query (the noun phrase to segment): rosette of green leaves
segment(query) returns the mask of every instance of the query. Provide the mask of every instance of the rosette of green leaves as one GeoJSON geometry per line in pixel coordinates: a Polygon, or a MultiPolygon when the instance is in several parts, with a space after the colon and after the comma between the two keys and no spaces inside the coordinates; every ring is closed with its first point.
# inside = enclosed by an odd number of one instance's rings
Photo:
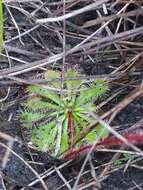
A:
{"type": "MultiPolygon", "coordinates": [[[[62,91],[62,96],[60,89],[61,87],[60,72],[51,70],[45,73],[45,78],[50,78],[52,82],[47,86],[57,89],[57,91],[52,91],[48,89],[37,86],[30,85],[27,89],[28,92],[33,94],[23,105],[23,110],[21,114],[21,118],[23,125],[28,127],[32,127],[32,139],[33,143],[37,146],[39,150],[43,151],[47,151],[53,156],[57,156],[62,154],[66,152],[69,148],[69,142],[68,119],[68,112],[71,111],[74,127],[74,137],[77,138],[80,136],[80,132],[95,120],[88,114],[92,111],[96,111],[96,107],[94,103],[95,99],[106,93],[108,89],[107,83],[102,79],[96,79],[90,87],[84,84],[79,75],[75,70],[69,69],[65,75],[64,88],[62,91]],[[36,123],[36,127],[34,127],[36,123]]],[[[85,143],[91,143],[95,140],[102,129],[104,129],[99,125],[93,130],[87,134],[85,138],[75,145],[75,148],[78,148],[85,143]]],[[[108,134],[106,130],[102,135],[102,138],[106,138],[108,134]]]]}

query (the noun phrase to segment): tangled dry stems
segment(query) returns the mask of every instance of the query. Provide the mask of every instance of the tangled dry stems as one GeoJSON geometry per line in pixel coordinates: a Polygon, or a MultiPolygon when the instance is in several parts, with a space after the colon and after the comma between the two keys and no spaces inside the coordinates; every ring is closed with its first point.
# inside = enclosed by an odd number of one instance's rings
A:
{"type": "MultiPolygon", "coordinates": [[[[62,70],[64,79],[64,71],[67,66],[79,68],[82,73],[84,68],[92,64],[97,70],[98,59],[101,69],[106,68],[107,72],[104,73],[110,82],[111,88],[114,87],[110,97],[100,103],[99,107],[106,111],[99,116],[101,120],[106,118],[106,122],[112,125],[117,116],[128,106],[136,100],[141,98],[143,94],[142,78],[143,48],[142,42],[143,28],[141,24],[141,20],[143,15],[142,5],[142,1],[124,0],[111,1],[105,0],[94,3],[91,1],[67,1],[45,2],[33,0],[28,1],[4,0],[6,15],[5,21],[6,27],[5,51],[2,55],[7,65],[2,64],[0,74],[0,85],[6,88],[6,93],[1,92],[1,103],[7,109],[18,102],[20,98],[14,98],[14,103],[11,97],[12,90],[15,85],[19,87],[28,84],[33,84],[41,85],[46,83],[43,79],[38,79],[34,77],[35,73],[41,72],[49,68],[57,68],[62,70]],[[126,95],[111,106],[107,106],[116,98],[123,94],[126,95]],[[25,20],[18,20],[14,11],[17,11],[25,17],[25,20]],[[94,17],[90,17],[93,13],[92,9],[94,9],[94,17]],[[36,48],[31,50],[33,43],[36,48]],[[9,24],[12,31],[9,32],[9,24]],[[53,44],[50,44],[50,38],[53,44]],[[89,18],[85,19],[88,14],[89,18]],[[10,17],[9,22],[6,20],[10,17]]],[[[50,169],[42,174],[35,173],[38,179],[30,183],[29,186],[32,186],[43,179],[44,181],[50,175],[55,172],[62,180],[67,189],[84,189],[95,186],[99,188],[107,173],[109,174],[122,167],[112,168],[113,161],[117,159],[121,150],[114,150],[117,152],[110,162],[103,165],[104,168],[97,177],[96,169],[93,165],[89,153],[87,156],[78,175],[74,179],[75,182],[73,187],[70,185],[72,180],[68,182],[60,171],[61,168],[67,167],[67,163],[50,169]],[[80,179],[84,174],[84,170],[86,162],[90,162],[90,168],[86,173],[92,173],[91,178],[87,184],[79,184],[80,179]]],[[[85,81],[93,80],[93,75],[92,77],[85,78],[85,81]]],[[[3,162],[5,165],[8,158],[5,156],[3,162]]],[[[97,73],[94,77],[104,77],[97,73]]],[[[129,127],[131,128],[140,121],[138,121],[129,127]]],[[[95,125],[89,126],[89,130],[96,126],[95,125]]],[[[7,150],[12,151],[10,146],[7,150]]],[[[4,139],[6,134],[2,133],[4,139]]],[[[7,119],[11,118],[10,114],[7,119]]],[[[48,187],[44,186],[45,190],[48,187]]]]}

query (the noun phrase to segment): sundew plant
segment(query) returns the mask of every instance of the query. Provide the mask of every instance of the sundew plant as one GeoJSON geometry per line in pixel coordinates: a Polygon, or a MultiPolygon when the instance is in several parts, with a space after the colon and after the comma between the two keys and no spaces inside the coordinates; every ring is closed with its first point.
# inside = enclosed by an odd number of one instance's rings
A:
{"type": "Polygon", "coordinates": [[[0,53],[2,51],[3,45],[3,4],[2,0],[0,0],[0,53]]]}
{"type": "MultiPolygon", "coordinates": [[[[92,144],[95,140],[103,128],[101,125],[99,125],[85,136],[82,140],[75,144],[75,139],[80,138],[80,132],[88,127],[89,124],[95,122],[93,118],[88,113],[96,111],[96,107],[94,103],[97,98],[105,94],[108,89],[107,83],[102,79],[98,79],[94,81],[91,85],[84,84],[84,82],[79,75],[75,70],[69,69],[65,74],[65,80],[63,85],[64,87],[61,92],[61,76],[60,72],[51,70],[45,73],[45,78],[53,80],[47,86],[52,88],[48,89],[38,86],[31,85],[27,87],[27,92],[31,94],[30,98],[27,99],[22,105],[21,120],[24,126],[31,127],[32,131],[31,139],[33,143],[40,151],[49,152],[52,156],[56,157],[61,155],[64,156],[68,152],[73,150],[78,149],[86,144],[92,144]],[[55,91],[50,90],[52,89],[56,89],[55,91]]],[[[108,136],[108,131],[103,131],[101,138],[103,139],[108,136]]]]}

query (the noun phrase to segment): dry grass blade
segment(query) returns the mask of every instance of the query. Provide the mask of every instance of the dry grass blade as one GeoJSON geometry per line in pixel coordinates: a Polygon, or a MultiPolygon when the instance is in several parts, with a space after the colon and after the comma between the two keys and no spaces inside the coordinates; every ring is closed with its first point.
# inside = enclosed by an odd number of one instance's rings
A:
{"type": "MultiPolygon", "coordinates": [[[[49,168],[48,171],[43,172],[45,173],[40,174],[40,176],[43,180],[44,179],[53,174],[54,172],[55,174],[55,168],[51,167],[53,168],[49,168]]],[[[59,170],[66,167],[67,166],[72,162],[70,161],[65,162],[64,164],[62,164],[58,167],[56,168],[59,170]]],[[[31,187],[39,182],[39,179],[37,179],[33,181],[29,184],[27,185],[30,187],[31,187]]],[[[24,188],[19,189],[21,190],[25,190],[25,186],[24,188]]]]}
{"type": "Polygon", "coordinates": [[[8,149],[9,153],[10,152],[22,161],[33,173],[34,175],[35,173],[35,175],[39,180],[40,181],[42,186],[43,186],[44,190],[48,190],[47,186],[43,180],[35,170],[21,157],[9,147],[6,145],[2,143],[0,143],[0,147],[1,146],[7,149],[8,149]]]}
{"type": "Polygon", "coordinates": [[[55,167],[55,171],[56,171],[58,175],[62,180],[65,184],[68,189],[68,190],[72,190],[72,189],[69,183],[68,182],[61,173],[57,167],[55,167]]]}
{"type": "Polygon", "coordinates": [[[113,108],[109,111],[112,113],[110,120],[110,123],[116,116],[116,115],[128,105],[132,102],[137,98],[143,96],[143,82],[141,82],[141,84],[132,91],[120,102],[113,108]]]}
{"type": "Polygon", "coordinates": [[[88,5],[80,9],[73,11],[72,12],[56,18],[52,18],[38,19],[36,21],[37,24],[42,24],[50,22],[55,22],[62,21],[69,18],[76,16],[82,13],[86,12],[90,10],[96,9],[98,6],[103,4],[104,3],[108,2],[110,0],[96,0],[96,2],[88,5]]]}
{"type": "Polygon", "coordinates": [[[28,72],[35,69],[36,68],[42,67],[48,65],[61,59],[62,58],[62,54],[59,54],[55,55],[51,57],[49,57],[45,59],[39,61],[35,61],[35,62],[22,65],[16,66],[10,69],[1,70],[0,75],[0,79],[1,79],[7,75],[13,76],[27,72],[28,72]]]}
{"type": "Polygon", "coordinates": [[[91,174],[94,180],[95,180],[95,184],[94,185],[95,189],[98,188],[96,189],[101,189],[101,185],[99,180],[98,180],[96,172],[94,168],[94,165],[92,161],[91,157],[89,158],[89,162],[91,169],[91,174]]]}
{"type": "MultiPolygon", "coordinates": [[[[11,136],[4,133],[0,132],[0,138],[2,138],[8,141],[8,143],[7,144],[10,149],[12,148],[13,144],[16,139],[12,137],[11,136]]],[[[4,156],[2,159],[2,162],[1,167],[4,168],[5,168],[6,165],[9,158],[10,152],[9,148],[8,150],[7,148],[4,156]]]]}
{"type": "Polygon", "coordinates": [[[8,135],[4,133],[0,132],[0,137],[8,141],[13,141],[15,139],[9,135],[8,135]]]}
{"type": "Polygon", "coordinates": [[[141,8],[131,11],[127,12],[128,13],[123,13],[115,15],[108,16],[100,18],[99,18],[85,22],[83,26],[80,27],[82,28],[86,28],[91,27],[95,25],[99,24],[103,22],[119,18],[126,18],[130,16],[134,16],[137,15],[135,16],[142,15],[143,13],[143,9],[141,8]]]}
{"type": "Polygon", "coordinates": [[[121,154],[120,152],[119,152],[115,154],[112,158],[107,165],[108,166],[104,166],[106,167],[102,170],[100,176],[99,174],[99,179],[104,177],[106,174],[107,176],[107,174],[111,167],[114,162],[118,159],[121,154]]]}
{"type": "Polygon", "coordinates": [[[3,158],[1,167],[4,168],[5,168],[7,163],[9,159],[10,153],[11,153],[10,150],[10,148],[11,150],[14,142],[14,140],[12,141],[8,141],[7,145],[9,148],[8,150],[7,148],[5,154],[3,158]]]}
{"type": "MultiPolygon", "coordinates": [[[[98,45],[97,49],[100,47],[105,47],[108,45],[112,44],[113,42],[117,42],[120,40],[128,39],[129,38],[137,35],[143,33],[143,27],[138,27],[138,28],[128,31],[117,34],[110,37],[106,37],[95,41],[95,42],[86,43],[86,44],[81,43],[82,46],[80,46],[80,44],[71,49],[72,50],[67,51],[66,55],[68,55],[77,51],[83,48],[88,48],[93,46],[94,45],[98,45]]],[[[39,61],[35,61],[35,62],[22,65],[18,66],[16,66],[10,69],[2,70],[0,73],[0,79],[4,78],[6,75],[13,76],[27,72],[28,72],[40,67],[46,66],[61,59],[63,55],[62,53],[47,58],[39,61]]]]}
{"type": "MultiPolygon", "coordinates": [[[[87,49],[92,47],[93,46],[98,45],[98,48],[102,48],[107,46],[108,45],[113,44],[113,42],[118,42],[119,40],[123,40],[128,39],[137,35],[142,34],[143,34],[143,26],[139,27],[138,28],[123,32],[107,37],[105,37],[101,39],[91,42],[85,44],[80,47],[79,46],[76,50],[76,47],[71,50],[70,52],[74,52],[78,50],[81,50],[83,48],[87,49]]],[[[106,24],[105,25],[106,27],[106,24]]]]}
{"type": "Polygon", "coordinates": [[[6,188],[2,175],[0,171],[0,188],[2,188],[2,190],[6,190],[6,188]]]}

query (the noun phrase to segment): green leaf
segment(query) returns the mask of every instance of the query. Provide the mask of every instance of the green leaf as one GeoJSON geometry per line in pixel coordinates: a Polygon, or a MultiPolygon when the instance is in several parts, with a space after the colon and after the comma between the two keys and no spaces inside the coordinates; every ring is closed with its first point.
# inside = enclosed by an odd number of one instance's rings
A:
{"type": "Polygon", "coordinates": [[[99,123],[99,125],[97,125],[95,129],[94,129],[86,135],[85,139],[89,142],[88,143],[92,144],[96,139],[99,135],[101,135],[101,139],[104,139],[108,137],[109,135],[108,129],[107,131],[103,126],[102,127],[99,123]]]}
{"type": "Polygon", "coordinates": [[[56,141],[55,152],[55,156],[58,155],[59,151],[60,153],[61,143],[62,137],[63,125],[64,121],[66,118],[67,117],[66,114],[61,115],[60,117],[56,118],[57,122],[56,123],[57,132],[56,141]]]}
{"type": "Polygon", "coordinates": [[[55,127],[50,131],[48,140],[49,148],[50,152],[51,150],[51,154],[55,156],[55,150],[56,138],[58,131],[58,129],[59,128],[55,127]]]}
{"type": "Polygon", "coordinates": [[[101,139],[104,139],[108,137],[109,135],[109,131],[102,126],[103,125],[98,124],[95,129],[98,135],[100,135],[102,132],[101,139]]]}
{"type": "Polygon", "coordinates": [[[88,134],[85,138],[89,144],[92,144],[96,139],[98,135],[97,134],[95,130],[93,130],[93,131],[88,133],[88,134]]]}
{"type": "Polygon", "coordinates": [[[47,70],[49,71],[46,71],[44,75],[46,79],[50,79],[54,81],[50,82],[52,87],[60,88],[61,86],[61,76],[60,72],[51,70],[47,70]]]}
{"type": "Polygon", "coordinates": [[[66,152],[64,151],[68,150],[69,145],[68,144],[68,120],[66,119],[63,123],[62,139],[61,140],[61,153],[66,152]]]}
{"type": "MultiPolygon", "coordinates": [[[[67,90],[70,91],[74,90],[75,89],[79,88],[80,84],[81,86],[82,80],[78,79],[73,79],[75,80],[70,79],[72,80],[68,79],[66,81],[67,90]]],[[[77,77],[80,75],[74,70],[70,69],[66,72],[68,73],[65,73],[65,77],[68,78],[72,78],[77,77]]]]}
{"type": "Polygon", "coordinates": [[[96,79],[91,88],[93,87],[94,88],[95,86],[98,92],[98,96],[104,95],[107,91],[108,90],[108,86],[106,81],[102,79],[96,79]]]}
{"type": "Polygon", "coordinates": [[[40,120],[38,119],[42,119],[43,116],[44,118],[44,115],[39,113],[34,113],[26,111],[22,111],[21,116],[21,120],[27,122],[34,122],[40,120]]]}
{"type": "Polygon", "coordinates": [[[101,79],[97,79],[99,80],[96,80],[92,86],[85,91],[86,90],[81,90],[80,95],[78,99],[79,100],[79,104],[81,104],[81,105],[88,102],[89,100],[90,102],[94,99],[92,98],[96,98],[104,94],[105,94],[108,89],[108,87],[105,81],[101,79]]]}
{"type": "Polygon", "coordinates": [[[37,128],[33,129],[32,134],[32,142],[36,145],[39,150],[45,152],[49,150],[49,147],[48,140],[50,137],[50,135],[49,135],[52,129],[55,125],[55,124],[51,122],[52,123],[45,124],[47,125],[40,126],[37,128]]]}
{"type": "Polygon", "coordinates": [[[76,136],[79,136],[82,129],[87,127],[89,123],[89,118],[86,119],[79,116],[77,113],[73,113],[74,122],[75,130],[75,135],[77,140],[78,137],[76,136]]]}
{"type": "Polygon", "coordinates": [[[34,111],[44,109],[51,110],[49,109],[54,109],[54,110],[58,109],[59,106],[56,104],[45,101],[44,101],[39,97],[33,97],[29,99],[28,98],[27,102],[22,104],[24,107],[34,110],[34,111]]]}
{"type": "Polygon", "coordinates": [[[49,99],[55,103],[61,106],[63,105],[62,99],[60,99],[60,97],[53,92],[50,91],[46,89],[36,86],[30,85],[27,89],[28,91],[36,95],[38,95],[42,97],[48,98],[49,99]]]}
{"type": "Polygon", "coordinates": [[[89,124],[91,121],[91,117],[90,117],[83,113],[77,112],[74,113],[74,118],[76,116],[83,120],[84,121],[88,122],[89,124]]]}

